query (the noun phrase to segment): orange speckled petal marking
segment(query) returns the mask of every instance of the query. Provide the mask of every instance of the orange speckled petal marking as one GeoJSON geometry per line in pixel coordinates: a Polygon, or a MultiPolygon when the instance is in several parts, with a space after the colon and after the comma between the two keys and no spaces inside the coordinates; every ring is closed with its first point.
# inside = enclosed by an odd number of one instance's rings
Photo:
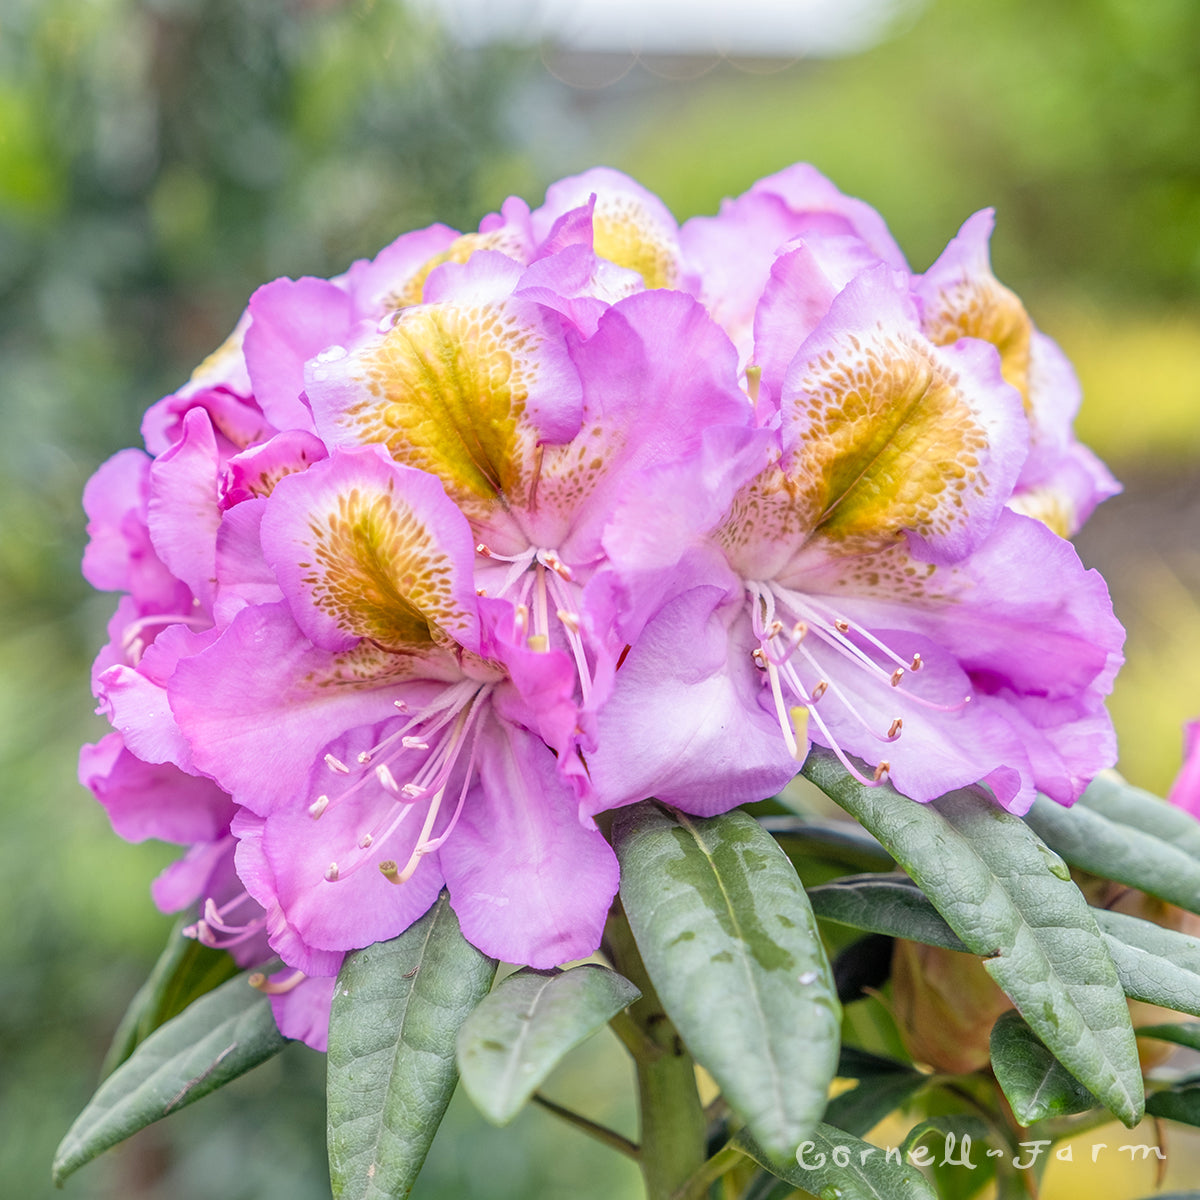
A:
{"type": "Polygon", "coordinates": [[[937,345],[949,345],[963,337],[979,338],[994,345],[1000,354],[1004,380],[1017,389],[1028,413],[1030,406],[1030,362],[1033,325],[1020,299],[992,275],[988,252],[988,240],[992,226],[992,215],[988,209],[971,217],[918,285],[923,305],[922,331],[937,345]]]}
{"type": "Polygon", "coordinates": [[[446,641],[447,633],[469,648],[477,646],[477,621],[471,573],[473,550],[469,528],[433,477],[392,464],[379,447],[353,451],[340,451],[301,474],[288,476],[275,486],[263,522],[263,548],[299,625],[317,646],[342,651],[364,638],[387,650],[421,652],[446,641]]]}
{"type": "Polygon", "coordinates": [[[783,385],[783,467],[806,529],[854,554],[881,547],[910,530],[953,556],[967,552],[988,530],[1019,471],[1027,444],[1017,395],[1001,381],[993,351],[974,341],[940,351],[919,333],[912,308],[881,268],[862,274],[840,294],[826,317],[789,368],[783,385]]]}
{"type": "MultiPolygon", "coordinates": [[[[567,440],[578,427],[581,397],[577,374],[546,316],[536,305],[518,300],[481,298],[473,302],[456,299],[403,310],[390,330],[370,335],[346,356],[308,364],[307,390],[318,427],[327,445],[385,444],[395,461],[437,475],[451,498],[472,518],[485,519],[498,508],[526,504],[534,477],[536,448],[540,440],[567,440]]],[[[474,271],[474,262],[468,267],[441,270],[474,271]]]]}

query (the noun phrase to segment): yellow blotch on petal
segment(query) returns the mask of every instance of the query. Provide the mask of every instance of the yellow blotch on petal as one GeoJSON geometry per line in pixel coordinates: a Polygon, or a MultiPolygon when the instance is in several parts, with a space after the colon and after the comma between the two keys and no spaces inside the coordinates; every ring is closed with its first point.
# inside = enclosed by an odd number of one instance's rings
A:
{"type": "Polygon", "coordinates": [[[658,226],[644,207],[630,197],[609,197],[598,199],[593,221],[593,247],[596,254],[620,266],[637,271],[649,289],[673,287],[678,273],[676,253],[667,231],[658,226]]]}
{"type": "Polygon", "coordinates": [[[392,329],[359,358],[356,371],[363,386],[362,398],[348,408],[342,419],[363,443],[384,442],[397,462],[422,469],[440,478],[449,495],[473,516],[485,513],[509,497],[527,493],[535,436],[523,420],[530,388],[535,376],[536,332],[515,320],[499,306],[464,307],[440,304],[406,312],[392,329]]]}
{"type": "Polygon", "coordinates": [[[352,490],[337,499],[336,509],[316,514],[310,519],[312,563],[303,581],[311,587],[311,600],[348,634],[369,639],[386,650],[425,649],[439,641],[438,629],[462,619],[452,594],[452,566],[427,529],[391,487],[383,491],[352,490]]]}
{"type": "Polygon", "coordinates": [[[1031,405],[1029,384],[1032,323],[1022,303],[1015,293],[990,276],[978,276],[966,279],[939,294],[936,307],[930,306],[924,321],[925,333],[935,345],[948,345],[963,337],[979,338],[996,346],[1001,356],[1001,372],[1005,381],[1017,389],[1028,413],[1031,405]]]}
{"type": "Polygon", "coordinates": [[[503,228],[485,233],[468,233],[461,235],[446,248],[423,263],[408,279],[400,289],[390,295],[385,302],[385,308],[397,309],[424,303],[424,285],[429,275],[438,267],[446,263],[465,264],[477,251],[490,250],[501,252],[518,259],[523,257],[523,249],[514,233],[503,228]]]}
{"type": "Polygon", "coordinates": [[[222,376],[225,372],[242,353],[244,329],[239,327],[228,336],[224,342],[199,363],[190,376],[190,382],[202,384],[222,376]]]}
{"type": "Polygon", "coordinates": [[[908,529],[925,536],[947,535],[961,520],[969,494],[984,485],[979,470],[988,437],[958,390],[958,376],[918,341],[881,333],[870,337],[850,335],[810,365],[794,401],[795,417],[805,430],[786,468],[790,488],[809,528],[858,552],[882,548],[908,529]]]}

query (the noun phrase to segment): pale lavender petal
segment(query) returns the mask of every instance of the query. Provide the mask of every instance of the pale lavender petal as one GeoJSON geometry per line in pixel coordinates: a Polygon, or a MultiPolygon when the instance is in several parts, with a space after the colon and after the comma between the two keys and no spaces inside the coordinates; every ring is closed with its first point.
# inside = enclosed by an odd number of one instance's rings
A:
{"type": "Polygon", "coordinates": [[[239,610],[248,604],[261,605],[281,602],[284,598],[274,572],[264,559],[261,544],[261,524],[266,505],[266,499],[249,499],[225,513],[218,531],[216,547],[217,590],[213,605],[214,625],[222,629],[228,625],[239,610]]]}
{"type": "Polygon", "coordinates": [[[230,459],[226,466],[226,474],[220,504],[223,511],[254,497],[264,498],[270,495],[276,483],[287,475],[305,471],[314,463],[327,457],[328,453],[323,443],[314,435],[303,430],[288,430],[230,459]]]}
{"type": "Polygon", "coordinates": [[[263,412],[249,395],[248,388],[243,394],[224,387],[187,387],[165,397],[149,409],[143,419],[141,430],[147,449],[154,455],[163,454],[183,436],[183,426],[188,413],[198,408],[206,412],[216,435],[218,449],[223,460],[256,443],[267,439],[274,431],[263,412]]]}
{"type": "Polygon", "coordinates": [[[150,838],[183,845],[215,840],[224,833],[235,810],[231,798],[210,780],[189,775],[170,764],[149,764],[129,752],[119,733],[113,732],[94,745],[85,745],[80,752],[79,778],[105,808],[115,831],[127,841],[139,842],[150,838]]]}
{"type": "Polygon", "coordinates": [[[90,583],[99,590],[130,591],[139,603],[169,607],[180,600],[186,589],[171,573],[155,552],[147,525],[151,460],[139,450],[131,449],[119,452],[100,467],[85,486],[83,503],[88,520],[89,543],[84,552],[83,573],[90,583]]]}
{"type": "Polygon", "coordinates": [[[149,483],[148,524],[150,536],[158,555],[172,573],[186,584],[206,609],[211,607],[216,574],[215,562],[217,529],[220,522],[217,492],[219,464],[215,437],[204,409],[192,409],[185,418],[182,437],[174,446],[156,459],[150,470],[149,483]]]}
{"type": "MultiPolygon", "coordinates": [[[[336,972],[328,976],[309,976],[296,986],[281,994],[271,994],[270,999],[273,1014],[280,1032],[284,1037],[301,1041],[319,1052],[326,1052],[328,1044],[328,1031],[331,1007],[336,984],[336,972]]],[[[284,970],[271,977],[272,982],[279,983],[289,978],[293,972],[284,970]]]]}
{"type": "Polygon", "coordinates": [[[335,346],[344,345],[350,337],[356,320],[351,299],[343,289],[325,280],[306,277],[296,280],[282,278],[258,288],[248,304],[252,322],[245,336],[246,361],[256,399],[276,429],[312,429],[312,417],[301,397],[304,390],[304,366],[306,361],[335,346]]]}
{"type": "Polygon", "coordinates": [[[1184,761],[1167,797],[1170,803],[1200,818],[1200,721],[1192,721],[1185,724],[1184,731],[1184,761]]]}
{"type": "Polygon", "coordinates": [[[753,645],[741,598],[729,601],[724,587],[695,587],[664,607],[645,629],[618,670],[613,694],[599,715],[599,749],[587,758],[595,795],[584,807],[593,813],[653,796],[696,815],[711,815],[769,797],[786,785],[800,767],[786,747],[777,721],[759,703],[763,680],[751,661],[753,645]]]}
{"type": "Polygon", "coordinates": [[[546,968],[591,954],[598,948],[608,910],[617,889],[619,874],[615,855],[598,830],[581,825],[573,791],[559,778],[553,755],[539,740],[515,728],[494,724],[482,732],[479,747],[479,784],[471,792],[459,822],[438,852],[453,905],[465,937],[486,954],[506,961],[546,968]]]}
{"type": "Polygon", "coordinates": [[[396,715],[394,701],[415,672],[425,679],[428,663],[416,667],[407,657],[385,653],[366,643],[341,655],[315,648],[294,623],[285,604],[242,608],[219,639],[203,653],[181,660],[170,681],[170,702],[178,723],[191,744],[195,766],[215,778],[241,804],[258,813],[295,803],[297,794],[307,793],[310,775],[333,740],[354,727],[372,727],[396,715]]]}

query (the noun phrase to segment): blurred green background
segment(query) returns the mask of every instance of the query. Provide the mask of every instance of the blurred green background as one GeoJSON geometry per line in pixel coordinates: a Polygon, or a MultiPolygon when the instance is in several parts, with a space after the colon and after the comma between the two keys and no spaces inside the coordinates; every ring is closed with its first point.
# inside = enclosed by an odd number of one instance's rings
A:
{"type": "MultiPolygon", "coordinates": [[[[332,274],[406,230],[437,220],[468,228],[512,191],[536,204],[550,180],[607,161],[659,192],[682,220],[795,160],[807,159],[884,213],[915,269],[924,269],[972,210],[996,206],[995,269],[1075,359],[1087,393],[1078,429],[1126,483],[1126,493],[1102,507],[1078,541],[1085,560],[1105,571],[1129,634],[1128,663],[1112,702],[1128,776],[1161,792],[1178,766],[1181,721],[1200,710],[1200,54],[1200,6],[1193,0],[955,0],[903,5],[885,37],[870,49],[839,59],[578,61],[532,47],[461,48],[393,0],[0,0],[0,778],[0,1180],[7,1196],[48,1196],[52,1149],[92,1090],[108,1036],[164,940],[170,923],[151,907],[146,886],[172,852],[121,844],[73,775],[77,745],[104,732],[88,696],[87,669],[113,604],[80,580],[82,483],[107,455],[138,440],[139,414],[225,336],[254,287],[275,275],[332,274]]],[[[68,1198],[291,1200],[325,1196],[321,1057],[295,1047],[237,1085],[143,1134],[67,1182],[68,1198]]],[[[538,1111],[494,1132],[458,1097],[415,1194],[425,1199],[637,1196],[637,1173],[538,1111]]],[[[629,1073],[613,1045],[599,1039],[555,1077],[549,1093],[630,1130],[629,1073]]],[[[1053,1193],[1132,1198],[1152,1190],[1151,1167],[1109,1168],[1104,1193],[1080,1172],[1053,1193]]]]}

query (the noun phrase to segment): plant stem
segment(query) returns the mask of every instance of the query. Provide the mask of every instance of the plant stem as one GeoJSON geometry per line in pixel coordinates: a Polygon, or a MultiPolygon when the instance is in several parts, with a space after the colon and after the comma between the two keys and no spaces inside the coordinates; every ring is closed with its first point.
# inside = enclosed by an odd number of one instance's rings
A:
{"type": "Polygon", "coordinates": [[[641,1152],[639,1158],[648,1200],[669,1200],[684,1190],[705,1162],[706,1123],[696,1084],[693,1061],[663,1007],[648,976],[619,900],[611,912],[605,934],[605,946],[616,969],[637,986],[643,995],[627,1012],[642,1036],[622,1038],[634,1059],[638,1078],[641,1152]]]}
{"type": "Polygon", "coordinates": [[[633,1142],[619,1133],[603,1125],[593,1121],[572,1110],[553,1102],[540,1093],[535,1092],[531,1098],[535,1103],[604,1144],[614,1149],[635,1161],[640,1160],[640,1148],[633,1142]]]}

